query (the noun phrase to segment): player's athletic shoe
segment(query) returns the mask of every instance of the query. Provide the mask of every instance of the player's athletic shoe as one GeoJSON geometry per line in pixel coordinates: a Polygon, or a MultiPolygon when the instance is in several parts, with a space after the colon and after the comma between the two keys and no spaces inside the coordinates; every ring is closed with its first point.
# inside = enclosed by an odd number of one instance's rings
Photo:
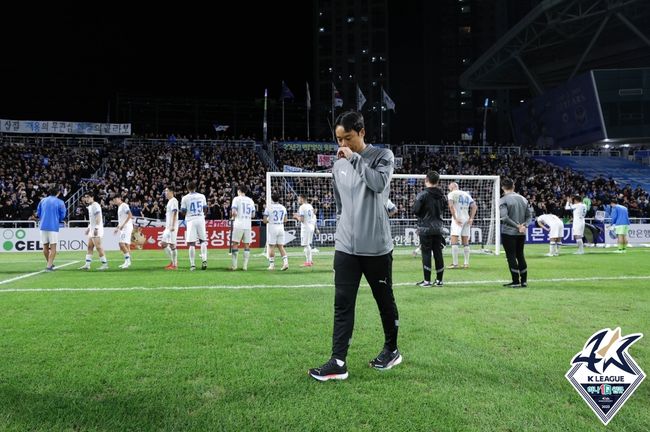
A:
{"type": "Polygon", "coordinates": [[[399,350],[391,351],[385,348],[378,354],[378,356],[369,362],[369,366],[376,369],[381,370],[388,370],[395,366],[400,364],[403,360],[399,350]]]}
{"type": "Polygon", "coordinates": [[[518,282],[510,282],[512,283],[503,284],[504,287],[513,288],[517,288],[521,287],[521,284],[518,282]]]}
{"type": "Polygon", "coordinates": [[[347,365],[339,366],[335,359],[331,358],[330,360],[321,366],[316,368],[309,369],[308,375],[315,379],[319,381],[327,381],[331,379],[338,380],[344,380],[348,378],[347,365]]]}
{"type": "Polygon", "coordinates": [[[97,270],[103,271],[104,270],[108,270],[109,268],[109,267],[107,263],[105,263],[101,265],[97,270]]]}
{"type": "Polygon", "coordinates": [[[417,283],[416,284],[417,286],[424,287],[431,287],[432,285],[433,284],[429,281],[424,281],[424,280],[417,283]]]}
{"type": "Polygon", "coordinates": [[[287,264],[283,264],[282,269],[281,267],[281,271],[285,271],[289,269],[289,265],[287,264]]]}
{"type": "Polygon", "coordinates": [[[446,267],[449,269],[458,269],[459,267],[459,265],[457,264],[452,264],[446,267]]]}
{"type": "Polygon", "coordinates": [[[169,264],[165,267],[163,268],[166,270],[177,270],[177,266],[176,266],[171,263],[169,264]]]}
{"type": "Polygon", "coordinates": [[[207,261],[202,261],[201,270],[207,270],[207,261]]]}
{"type": "Polygon", "coordinates": [[[443,281],[441,280],[436,280],[433,282],[433,286],[443,286],[443,281]]]}

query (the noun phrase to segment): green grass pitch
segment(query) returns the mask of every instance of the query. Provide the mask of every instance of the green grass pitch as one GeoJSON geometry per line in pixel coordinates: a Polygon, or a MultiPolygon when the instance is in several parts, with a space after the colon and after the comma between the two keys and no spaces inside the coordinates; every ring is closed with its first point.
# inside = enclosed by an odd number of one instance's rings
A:
{"type": "Polygon", "coordinates": [[[289,272],[267,272],[267,262],[254,250],[248,272],[227,272],[229,261],[226,251],[210,251],[209,270],[190,273],[186,250],[179,253],[180,270],[171,273],[161,269],[168,262],[162,252],[134,251],[132,268],[119,271],[120,253],[109,253],[110,271],[78,271],[84,253],[58,255],[58,272],[31,274],[45,268],[42,254],[0,254],[0,431],[350,431],[650,431],[650,380],[644,381],[606,429],[564,377],[572,358],[596,330],[621,326],[623,334],[642,332],[646,336],[629,349],[641,368],[650,373],[650,249],[634,248],[620,255],[608,250],[587,249],[585,256],[575,256],[567,248],[559,258],[544,257],[547,246],[526,246],[530,278],[528,289],[507,289],[500,286],[509,279],[504,255],[473,255],[469,270],[446,270],[444,288],[419,288],[413,284],[422,279],[420,262],[403,249],[394,254],[394,290],[400,314],[399,345],[405,361],[393,370],[379,373],[366,365],[382,348],[383,335],[377,309],[368,287],[363,284],[358,298],[355,331],[348,359],[350,376],[346,381],[320,383],[306,376],[307,369],[324,363],[330,355],[333,308],[332,251],[316,255],[314,269],[300,268],[300,250],[292,250],[289,272]]]}

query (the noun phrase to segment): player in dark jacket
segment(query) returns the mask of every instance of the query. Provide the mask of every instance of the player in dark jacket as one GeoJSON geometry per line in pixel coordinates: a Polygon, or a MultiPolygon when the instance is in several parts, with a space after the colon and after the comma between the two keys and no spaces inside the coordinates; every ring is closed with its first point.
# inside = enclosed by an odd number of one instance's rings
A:
{"type": "Polygon", "coordinates": [[[425,181],[425,189],[417,195],[415,203],[413,207],[413,212],[418,218],[418,228],[420,240],[424,278],[421,282],[417,283],[418,287],[443,286],[444,261],[442,251],[445,242],[443,236],[444,232],[442,215],[444,210],[447,206],[447,200],[445,195],[438,186],[439,178],[439,173],[432,171],[427,174],[425,181]],[[436,277],[435,281],[431,283],[432,263],[431,254],[434,258],[436,277]]]}

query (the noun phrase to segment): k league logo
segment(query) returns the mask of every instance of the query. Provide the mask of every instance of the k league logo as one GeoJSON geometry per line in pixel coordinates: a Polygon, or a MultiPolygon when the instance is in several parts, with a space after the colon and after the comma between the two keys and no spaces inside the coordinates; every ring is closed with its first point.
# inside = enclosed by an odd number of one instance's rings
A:
{"type": "Polygon", "coordinates": [[[572,366],[565,376],[603,423],[607,425],[644,379],[645,375],[628,352],[629,347],[638,340],[642,338],[643,334],[637,333],[621,337],[620,327],[613,330],[606,328],[598,331],[589,338],[581,352],[576,355],[571,362],[572,366]]]}

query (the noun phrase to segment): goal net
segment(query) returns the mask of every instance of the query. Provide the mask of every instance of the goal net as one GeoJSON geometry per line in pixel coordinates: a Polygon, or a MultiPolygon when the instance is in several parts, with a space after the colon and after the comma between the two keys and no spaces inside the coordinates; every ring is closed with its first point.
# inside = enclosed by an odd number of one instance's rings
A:
{"type": "MultiPolygon", "coordinates": [[[[290,218],[298,209],[298,195],[303,194],[310,200],[317,214],[319,232],[315,234],[313,244],[317,247],[334,247],[334,234],[336,230],[336,206],[333,193],[331,173],[279,172],[267,172],[266,183],[267,202],[270,202],[272,193],[277,193],[280,197],[280,203],[286,207],[289,215],[289,220],[285,225],[287,247],[300,246],[300,223],[290,218]]],[[[500,180],[499,176],[457,175],[441,175],[439,186],[446,195],[448,191],[447,187],[450,182],[457,182],[460,189],[469,193],[477,204],[478,208],[470,234],[470,245],[473,252],[479,252],[499,254],[500,240],[500,221],[498,216],[500,180]]],[[[412,250],[419,245],[419,237],[417,233],[417,218],[411,211],[416,196],[424,187],[424,174],[393,174],[389,198],[397,208],[397,213],[390,217],[391,232],[396,249],[405,248],[412,250]]],[[[447,231],[451,223],[451,215],[447,207],[443,216],[447,231]]],[[[446,239],[449,244],[449,236],[447,232],[446,239]]]]}

